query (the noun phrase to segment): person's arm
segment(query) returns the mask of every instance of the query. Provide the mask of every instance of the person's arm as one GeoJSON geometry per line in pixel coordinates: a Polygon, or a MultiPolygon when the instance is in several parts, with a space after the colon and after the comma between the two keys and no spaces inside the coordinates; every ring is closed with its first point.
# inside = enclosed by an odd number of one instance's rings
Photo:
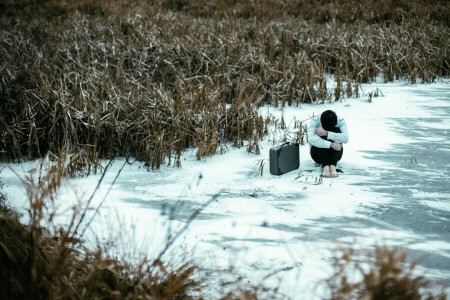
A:
{"type": "Polygon", "coordinates": [[[349,138],[349,136],[346,123],[344,119],[340,119],[337,125],[337,126],[341,131],[341,133],[337,133],[329,131],[328,132],[327,138],[335,142],[340,143],[347,143],[349,138]]]}
{"type": "Polygon", "coordinates": [[[315,129],[320,126],[320,122],[317,118],[313,118],[311,121],[307,131],[308,141],[309,144],[318,148],[330,148],[331,144],[331,142],[324,139],[323,139],[315,133],[315,129]]]}

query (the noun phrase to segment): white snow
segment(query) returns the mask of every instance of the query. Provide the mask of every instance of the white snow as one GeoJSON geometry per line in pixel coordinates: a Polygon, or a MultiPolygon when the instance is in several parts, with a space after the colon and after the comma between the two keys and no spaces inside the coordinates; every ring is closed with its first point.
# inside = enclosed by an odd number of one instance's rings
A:
{"type": "MultiPolygon", "coordinates": [[[[444,130],[450,127],[450,116],[429,108],[450,106],[450,101],[434,97],[450,91],[450,82],[445,80],[438,83],[422,85],[411,85],[400,82],[385,84],[379,82],[362,86],[366,92],[379,88],[384,95],[367,102],[367,97],[353,98],[334,103],[305,105],[281,109],[267,106],[260,109],[262,114],[284,115],[287,125],[292,119],[305,120],[329,108],[346,119],[349,131],[349,143],[345,145],[343,159],[337,166],[345,171],[337,178],[323,178],[322,184],[318,182],[321,171],[310,159],[308,144],[300,145],[300,169],[281,176],[269,175],[268,151],[273,144],[266,139],[261,142],[261,155],[247,153],[244,147],[239,149],[230,147],[225,153],[197,161],[195,149],[185,151],[181,168],[165,166],[156,171],[149,171],[138,162],[125,167],[90,230],[88,238],[98,234],[107,236],[109,232],[120,232],[123,238],[151,257],[156,256],[162,249],[169,227],[175,232],[184,226],[190,215],[217,194],[217,199],[204,208],[175,245],[173,253],[188,251],[190,257],[205,268],[224,269],[231,265],[252,282],[263,280],[266,284],[280,286],[280,291],[293,298],[318,299],[327,293],[318,283],[330,275],[334,249],[341,244],[367,249],[379,245],[401,246],[407,249],[423,250],[450,258],[450,239],[429,241],[430,236],[403,229],[370,215],[373,210],[386,211],[395,196],[373,190],[370,181],[382,182],[385,169],[398,170],[404,161],[394,162],[378,160],[376,151],[395,150],[396,145],[414,142],[441,141],[436,136],[418,139],[402,134],[398,119],[428,118],[441,121],[431,124],[423,121],[417,122],[417,126],[444,130]],[[263,176],[256,176],[258,161],[264,159],[263,176]],[[171,208],[175,218],[169,220],[171,208]]],[[[76,200],[87,200],[101,175],[64,181],[57,206],[63,213],[60,222],[67,222],[67,213],[76,200]]],[[[23,211],[26,207],[25,194],[18,178],[6,167],[0,174],[6,184],[5,190],[13,205],[23,211]]],[[[124,160],[117,159],[93,201],[94,208],[100,203],[124,160]]],[[[450,213],[449,188],[446,193],[437,192],[428,196],[439,201],[425,201],[428,206],[450,213]]],[[[450,280],[450,266],[438,270],[422,267],[424,271],[441,280],[450,280]]],[[[25,174],[34,162],[10,165],[18,174],[25,174]]],[[[413,192],[420,197],[421,189],[417,187],[413,192]]],[[[408,160],[412,153],[404,153],[408,160]]],[[[448,141],[442,138],[443,144],[448,145],[448,141]]]]}

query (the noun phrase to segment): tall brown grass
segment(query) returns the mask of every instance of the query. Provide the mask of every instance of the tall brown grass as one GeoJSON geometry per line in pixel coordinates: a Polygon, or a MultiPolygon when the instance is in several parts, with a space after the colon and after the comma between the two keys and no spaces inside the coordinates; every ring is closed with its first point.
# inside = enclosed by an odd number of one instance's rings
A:
{"type": "MultiPolygon", "coordinates": [[[[449,76],[449,28],[434,17],[426,19],[405,18],[400,22],[369,22],[362,17],[349,24],[340,22],[336,17],[324,24],[313,18],[309,21],[279,13],[269,18],[242,18],[229,13],[222,2],[217,2],[224,15],[210,14],[200,18],[191,16],[200,2],[188,1],[173,12],[162,3],[137,1],[107,1],[102,4],[88,1],[14,1],[4,3],[5,10],[0,19],[0,56],[0,148],[3,158],[12,159],[43,157],[49,151],[55,153],[80,151],[91,157],[133,156],[155,169],[164,163],[180,166],[182,150],[191,147],[198,147],[197,158],[222,152],[227,141],[239,147],[249,143],[248,151],[256,151],[254,146],[263,138],[267,122],[257,114],[257,108],[264,104],[279,106],[294,105],[328,99],[338,100],[358,95],[358,85],[372,80],[381,73],[386,82],[399,78],[405,78],[411,81],[431,82],[442,76],[449,76]],[[327,85],[327,74],[333,74],[337,84],[333,91],[327,85]]],[[[282,1],[281,7],[307,5],[301,1],[282,1]]],[[[264,7],[276,6],[273,1],[256,1],[253,5],[264,7]]],[[[230,7],[248,7],[250,2],[230,1],[230,7]]],[[[414,3],[409,11],[414,11],[414,3]]]]}
{"type": "MultiPolygon", "coordinates": [[[[143,260],[133,265],[123,258],[108,257],[105,245],[93,250],[85,248],[80,240],[74,239],[69,239],[71,228],[61,228],[57,231],[50,231],[40,225],[42,215],[33,215],[34,218],[28,226],[21,224],[16,214],[5,205],[3,201],[0,205],[1,210],[0,231],[0,277],[1,281],[0,298],[5,299],[91,299],[95,298],[108,299],[138,299],[148,297],[152,299],[190,299],[189,293],[196,291],[202,284],[193,278],[196,271],[195,265],[188,263],[171,266],[159,261],[153,263],[143,260]],[[151,263],[152,268],[146,268],[151,263]]],[[[32,212],[38,211],[40,203],[33,202],[32,212]]]]}
{"type": "Polygon", "coordinates": [[[124,10],[140,11],[135,8],[145,2],[148,6],[157,7],[165,11],[176,11],[185,13],[195,17],[208,17],[220,18],[227,17],[269,19],[283,17],[295,17],[319,23],[325,23],[334,20],[344,23],[353,23],[360,21],[371,23],[400,23],[407,19],[426,19],[432,21],[437,21],[449,25],[450,4],[445,0],[433,0],[429,1],[417,0],[389,0],[385,1],[371,0],[258,0],[254,1],[244,0],[212,0],[207,2],[199,0],[152,0],[148,1],[136,0],[106,0],[102,1],[78,0],[61,1],[55,0],[19,0],[9,1],[0,1],[0,8],[6,15],[16,15],[22,12],[43,15],[50,18],[62,15],[75,10],[92,15],[106,15],[112,13],[118,13],[124,10]]]}
{"type": "MultiPolygon", "coordinates": [[[[79,224],[84,223],[85,211],[93,208],[81,203],[72,207],[72,213],[68,213],[67,221],[63,224],[56,222],[59,189],[63,178],[69,176],[66,165],[47,159],[42,161],[41,166],[21,179],[27,194],[28,200],[27,216],[29,221],[26,225],[21,223],[19,214],[7,205],[0,177],[0,299],[203,299],[212,290],[205,283],[211,281],[209,276],[215,276],[219,283],[222,271],[204,272],[193,262],[186,259],[175,259],[168,250],[172,247],[171,243],[158,246],[165,248],[157,258],[149,259],[143,253],[136,253],[133,245],[128,244],[120,245],[122,241],[113,234],[106,241],[98,242],[93,249],[86,247],[82,231],[78,230],[79,224]],[[126,249],[120,254],[116,249],[126,249]]],[[[238,279],[232,283],[232,292],[227,292],[228,288],[223,288],[223,296],[219,294],[216,298],[231,299],[243,299],[240,295],[254,299],[263,291],[273,293],[273,289],[243,284],[238,279]]],[[[232,278],[235,274],[227,273],[227,278],[232,278]]]]}
{"type": "Polygon", "coordinates": [[[386,1],[372,0],[258,0],[254,1],[242,0],[212,0],[205,6],[205,2],[197,0],[170,0],[161,2],[163,6],[172,10],[185,12],[198,17],[217,17],[232,16],[244,18],[251,18],[268,19],[280,17],[294,17],[321,23],[325,23],[334,20],[344,23],[354,23],[360,21],[368,23],[400,23],[409,18],[425,19],[442,22],[450,26],[449,20],[450,4],[444,0],[425,1],[421,0],[390,0],[386,1]]]}
{"type": "Polygon", "coordinates": [[[366,299],[370,300],[387,299],[434,300],[443,300],[447,299],[443,286],[432,286],[431,282],[424,277],[413,273],[417,263],[408,262],[406,253],[402,250],[385,247],[379,247],[364,256],[361,252],[351,248],[337,250],[337,254],[334,260],[334,274],[326,281],[331,293],[330,299],[336,300],[351,299],[366,299]]]}
{"type": "MultiPolygon", "coordinates": [[[[22,21],[3,29],[3,49],[1,95],[1,148],[6,156],[13,159],[42,156],[49,152],[74,151],[93,152],[94,156],[107,157],[132,155],[153,168],[158,168],[165,161],[179,165],[181,152],[188,147],[198,146],[198,158],[217,153],[222,142],[231,141],[237,146],[243,145],[243,140],[254,140],[255,136],[261,136],[264,125],[256,112],[254,87],[256,83],[234,80],[236,87],[220,87],[219,92],[208,76],[196,76],[196,68],[210,68],[206,53],[199,49],[184,47],[160,40],[159,33],[149,34],[141,26],[154,26],[141,19],[123,19],[119,21],[87,20],[78,15],[74,15],[72,21],[57,27],[62,31],[54,32],[50,23],[29,25],[22,21]],[[233,94],[231,107],[227,109],[225,93],[233,94]],[[21,56],[20,61],[15,59],[16,55],[21,56]]],[[[169,26],[174,24],[166,14],[161,21],[169,26]]]]}

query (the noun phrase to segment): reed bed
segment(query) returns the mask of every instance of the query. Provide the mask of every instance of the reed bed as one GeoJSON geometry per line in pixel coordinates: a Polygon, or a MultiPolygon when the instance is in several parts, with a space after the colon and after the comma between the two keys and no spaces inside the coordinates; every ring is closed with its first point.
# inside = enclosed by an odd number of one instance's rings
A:
{"type": "Polygon", "coordinates": [[[218,18],[220,19],[225,17],[270,19],[282,17],[293,17],[320,23],[325,23],[335,20],[339,22],[351,24],[360,21],[371,24],[384,22],[401,24],[405,19],[425,19],[450,25],[450,4],[445,0],[386,0],[382,1],[376,0],[252,0],[212,0],[208,1],[198,0],[105,0],[101,2],[86,0],[70,0],[66,1],[52,0],[15,0],[0,2],[0,9],[8,15],[15,15],[25,13],[39,14],[50,18],[67,14],[75,10],[92,15],[103,15],[125,11],[142,12],[143,5],[165,10],[182,12],[194,17],[218,18]]]}
{"type": "Polygon", "coordinates": [[[429,1],[415,0],[386,0],[382,1],[376,0],[261,0],[250,1],[246,0],[215,0],[207,2],[196,0],[169,0],[167,1],[159,1],[163,6],[172,10],[186,12],[193,16],[208,17],[218,17],[231,16],[243,18],[251,18],[268,19],[280,17],[295,17],[319,23],[325,23],[335,20],[339,22],[351,24],[360,21],[371,24],[384,22],[391,23],[400,23],[407,19],[424,19],[441,22],[450,26],[450,4],[445,0],[433,0],[429,1]]]}
{"type": "MultiPolygon", "coordinates": [[[[140,1],[107,1],[103,4],[95,4],[88,1],[60,1],[22,2],[15,1],[4,5],[5,11],[0,19],[0,133],[0,151],[4,159],[16,159],[42,157],[48,153],[85,153],[90,161],[117,156],[133,156],[153,169],[165,164],[181,166],[181,154],[186,148],[197,147],[197,159],[225,151],[227,143],[258,153],[258,142],[265,137],[269,120],[258,115],[258,107],[269,104],[279,107],[359,96],[359,84],[369,82],[381,74],[386,82],[401,78],[413,82],[430,82],[449,75],[449,27],[428,11],[427,19],[412,19],[414,9],[410,9],[401,22],[374,22],[361,17],[351,22],[343,22],[335,17],[325,23],[314,17],[299,18],[290,14],[259,15],[256,10],[249,16],[228,14],[227,8],[219,9],[224,14],[198,13],[199,7],[195,1],[146,2],[140,1]],[[332,89],[329,82],[330,75],[337,83],[332,89]]],[[[250,9],[249,3],[232,1],[230,7],[250,9]]],[[[276,5],[268,0],[254,3],[267,7],[276,5]]],[[[303,1],[282,1],[283,5],[295,5],[303,1]]]]}

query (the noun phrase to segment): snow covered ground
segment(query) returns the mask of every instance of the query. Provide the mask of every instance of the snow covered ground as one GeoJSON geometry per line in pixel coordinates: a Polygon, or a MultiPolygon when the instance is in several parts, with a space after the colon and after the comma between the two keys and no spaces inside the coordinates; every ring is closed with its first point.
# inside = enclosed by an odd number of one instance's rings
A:
{"type": "MultiPolygon", "coordinates": [[[[128,248],[136,247],[154,257],[160,252],[169,232],[175,233],[183,227],[194,212],[202,209],[177,241],[172,251],[180,249],[206,269],[225,269],[232,265],[249,281],[255,283],[262,281],[279,286],[281,291],[292,298],[315,299],[326,294],[318,283],[329,276],[336,247],[344,245],[367,250],[380,245],[396,246],[408,251],[409,259],[419,261],[418,270],[429,279],[436,279],[449,288],[450,281],[450,81],[446,80],[435,84],[412,85],[401,82],[386,84],[378,82],[362,86],[366,94],[379,88],[384,95],[368,101],[366,96],[348,99],[335,103],[284,108],[263,107],[260,112],[278,115],[284,114],[287,125],[292,119],[303,120],[330,108],[347,121],[350,139],[344,147],[343,159],[337,166],[345,172],[337,178],[319,178],[321,171],[310,159],[308,144],[300,145],[300,169],[281,176],[270,176],[268,158],[271,141],[262,141],[261,155],[249,154],[243,149],[229,147],[225,153],[197,161],[195,148],[184,153],[181,168],[163,167],[157,171],[149,171],[139,163],[125,166],[89,232],[89,236],[108,236],[109,232],[120,232],[128,248]],[[256,176],[257,166],[261,159],[265,163],[262,176],[256,176]]],[[[100,175],[66,181],[60,193],[61,211],[76,199],[87,199],[97,183],[100,175]]],[[[24,190],[16,176],[7,167],[0,174],[6,186],[5,190],[13,205],[22,210],[26,207],[24,190]]],[[[107,173],[93,204],[100,203],[124,161],[118,159],[107,173]]],[[[20,165],[15,164],[10,166],[20,174],[33,167],[32,161],[20,165]]]]}

